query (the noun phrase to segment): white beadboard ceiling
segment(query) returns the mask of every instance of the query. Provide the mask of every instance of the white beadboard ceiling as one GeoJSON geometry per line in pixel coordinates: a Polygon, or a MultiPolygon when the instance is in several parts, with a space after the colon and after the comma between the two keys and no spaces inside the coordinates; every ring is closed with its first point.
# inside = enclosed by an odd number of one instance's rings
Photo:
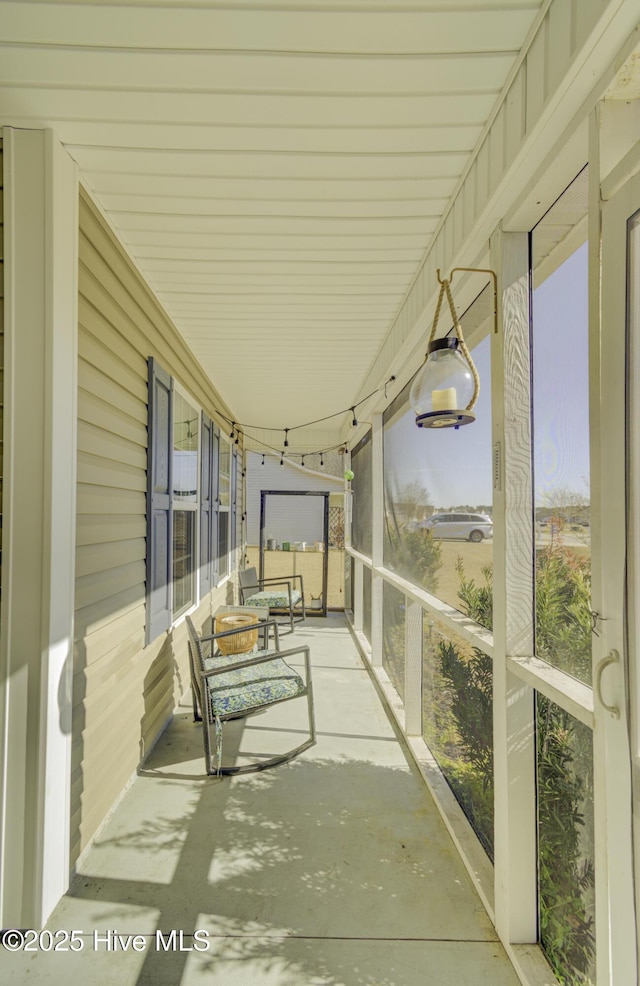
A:
{"type": "MultiPolygon", "coordinates": [[[[239,422],[276,428],[293,427],[351,405],[390,327],[543,0],[259,0],[219,3],[206,0],[36,0],[0,1],[0,125],[16,127],[52,127],[78,164],[81,177],[239,422]]],[[[291,445],[313,447],[338,439],[344,417],[292,435],[291,445]]]]}

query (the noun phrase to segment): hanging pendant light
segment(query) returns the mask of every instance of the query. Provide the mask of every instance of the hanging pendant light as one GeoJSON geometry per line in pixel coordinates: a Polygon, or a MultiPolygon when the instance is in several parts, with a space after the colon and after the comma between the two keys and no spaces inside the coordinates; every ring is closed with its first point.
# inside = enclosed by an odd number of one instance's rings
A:
{"type": "Polygon", "coordinates": [[[438,270],[438,279],[441,286],[424,364],[414,380],[410,393],[410,403],[416,414],[416,426],[423,428],[459,427],[475,421],[475,415],[472,410],[479,395],[479,376],[464,340],[452,297],[449,280],[441,278],[438,270]],[[435,339],[436,330],[445,294],[447,298],[452,317],[454,334],[435,339]]]}

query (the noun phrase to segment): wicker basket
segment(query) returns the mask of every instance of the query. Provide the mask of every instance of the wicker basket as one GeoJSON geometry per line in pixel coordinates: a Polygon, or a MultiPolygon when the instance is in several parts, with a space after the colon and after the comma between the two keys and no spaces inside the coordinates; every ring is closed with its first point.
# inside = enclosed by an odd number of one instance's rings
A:
{"type": "MultiPolygon", "coordinates": [[[[241,633],[237,633],[226,637],[219,638],[216,642],[221,653],[226,655],[247,653],[252,650],[258,639],[258,628],[241,633]]],[[[258,624],[258,615],[249,613],[229,613],[215,618],[215,633],[258,624]]]]}

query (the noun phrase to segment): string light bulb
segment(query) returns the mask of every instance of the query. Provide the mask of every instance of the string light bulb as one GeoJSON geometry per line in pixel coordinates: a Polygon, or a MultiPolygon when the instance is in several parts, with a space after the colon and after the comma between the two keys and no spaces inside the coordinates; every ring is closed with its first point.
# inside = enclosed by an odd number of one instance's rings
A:
{"type": "Polygon", "coordinates": [[[285,428],[284,430],[285,434],[284,447],[288,447],[289,446],[288,437],[288,433],[289,429],[285,428]]]}
{"type": "Polygon", "coordinates": [[[358,423],[358,419],[357,421],[355,406],[354,405],[351,409],[352,413],[352,427],[357,427],[358,423]]]}

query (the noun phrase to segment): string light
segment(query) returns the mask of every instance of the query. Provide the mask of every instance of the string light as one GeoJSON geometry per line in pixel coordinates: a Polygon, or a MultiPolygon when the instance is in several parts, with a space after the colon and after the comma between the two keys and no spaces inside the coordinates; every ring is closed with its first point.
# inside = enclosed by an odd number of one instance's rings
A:
{"type": "MultiPolygon", "coordinates": [[[[298,430],[327,421],[351,411],[355,418],[355,410],[378,393],[382,393],[388,384],[396,379],[392,374],[385,383],[371,392],[353,405],[344,409],[322,417],[290,427],[281,429],[274,429],[268,425],[258,424],[237,423],[244,429],[269,431],[274,430],[284,430],[286,442],[289,431],[298,430]]],[[[232,424],[232,432],[235,430],[236,422],[231,420],[222,412],[216,411],[222,418],[232,424]]]]}
{"type": "MultiPolygon", "coordinates": [[[[281,456],[281,465],[284,465],[284,451],[279,449],[252,436],[247,436],[247,429],[267,431],[278,430],[266,425],[255,425],[239,423],[228,418],[223,412],[214,407],[214,413],[231,425],[229,436],[238,445],[241,436],[246,441],[247,439],[264,448],[281,456]]],[[[366,402],[375,395],[384,391],[385,397],[387,385],[396,379],[393,374],[385,383],[348,408],[320,418],[282,429],[285,437],[284,447],[289,448],[289,442],[288,435],[290,431],[303,429],[343,415],[349,410],[352,415],[352,426],[356,427],[358,423],[356,409],[366,402]]],[[[321,456],[320,465],[324,466],[323,455],[329,452],[336,451],[343,453],[346,449],[342,442],[332,446],[306,454],[317,454],[321,456]]],[[[265,453],[257,453],[262,455],[262,465],[265,465],[265,453]]]]}

